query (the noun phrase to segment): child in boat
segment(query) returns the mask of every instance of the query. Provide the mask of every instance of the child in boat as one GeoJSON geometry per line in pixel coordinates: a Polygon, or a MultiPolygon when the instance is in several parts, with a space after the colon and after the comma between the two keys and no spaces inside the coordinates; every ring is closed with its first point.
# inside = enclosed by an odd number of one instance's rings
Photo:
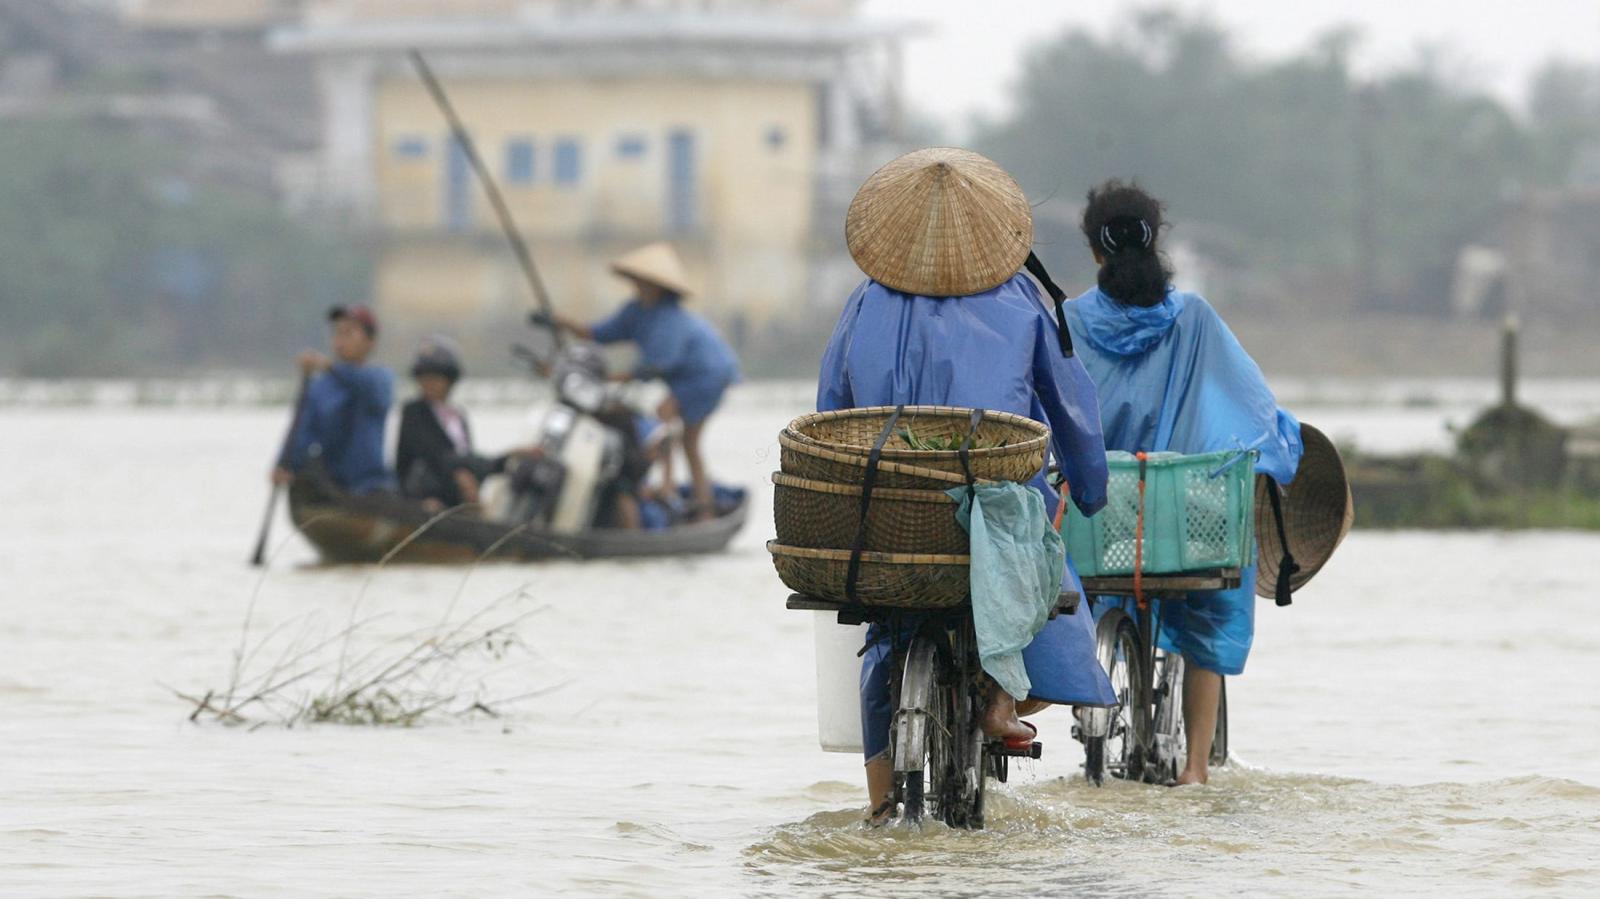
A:
{"type": "Polygon", "coordinates": [[[550,316],[551,323],[577,336],[604,344],[631,341],[639,346],[640,360],[634,371],[617,379],[664,380],[671,393],[657,413],[662,420],[682,422],[681,443],[691,478],[696,520],[715,517],[715,491],[704,462],[702,447],[707,421],[719,405],[727,388],[740,379],[736,355],[709,322],[681,307],[689,290],[682,266],[670,243],[654,243],[615,260],[611,269],[630,283],[635,297],[609,318],[588,326],[560,316],[550,316]]]}
{"type": "MultiPolygon", "coordinates": [[[[900,404],[959,406],[1013,412],[1050,425],[1054,459],[1068,479],[1072,499],[1086,515],[1098,511],[1106,500],[1107,468],[1093,386],[1031,280],[1019,271],[1029,259],[1033,228],[1031,208],[1017,183],[993,161],[964,150],[937,148],[905,155],[876,172],[861,188],[847,213],[846,238],[851,255],[868,277],[849,298],[822,359],[817,398],[818,411],[900,404]]],[[[1021,654],[1032,686],[1028,697],[1014,697],[995,687],[983,724],[990,737],[1029,743],[1035,730],[1017,714],[1050,703],[1104,706],[1116,701],[1107,676],[1096,656],[1090,616],[1082,612],[1051,619],[1021,654]]],[[[889,749],[891,660],[888,629],[872,627],[859,676],[866,777],[874,822],[892,813],[889,749]]],[[[1041,470],[1032,481],[1050,512],[1062,501],[1041,470]]],[[[1069,560],[1062,577],[1062,589],[1083,594],[1069,560]]]]}
{"type": "Polygon", "coordinates": [[[410,370],[421,395],[403,406],[395,463],[402,494],[438,509],[479,502],[479,490],[484,477],[505,470],[507,456],[487,457],[475,453],[470,426],[465,411],[448,400],[462,373],[459,355],[450,339],[435,335],[422,343],[410,370]]]}
{"type": "MultiPolygon", "coordinates": [[[[1078,356],[1098,386],[1106,446],[1115,450],[1195,454],[1244,447],[1261,451],[1255,469],[1286,485],[1294,476],[1303,454],[1299,422],[1277,405],[1262,373],[1204,297],[1171,287],[1172,274],[1160,250],[1164,206],[1138,186],[1111,180],[1089,192],[1081,227],[1099,269],[1098,286],[1064,305],[1066,320],[1077,339],[1078,356]]],[[[1241,674],[1252,642],[1256,568],[1251,565],[1237,589],[1190,594],[1188,601],[1162,602],[1159,610],[1162,647],[1185,657],[1184,709],[1188,759],[1178,784],[1206,783],[1223,675],[1241,674]]]]}
{"type": "Polygon", "coordinates": [[[393,376],[387,369],[367,363],[375,347],[378,328],[376,317],[365,305],[336,306],[329,311],[332,358],[310,348],[301,353],[297,362],[302,372],[312,379],[306,388],[287,453],[272,475],[273,482],[285,485],[314,461],[339,488],[358,494],[393,489],[393,479],[384,464],[384,433],[393,391],[393,376]]]}

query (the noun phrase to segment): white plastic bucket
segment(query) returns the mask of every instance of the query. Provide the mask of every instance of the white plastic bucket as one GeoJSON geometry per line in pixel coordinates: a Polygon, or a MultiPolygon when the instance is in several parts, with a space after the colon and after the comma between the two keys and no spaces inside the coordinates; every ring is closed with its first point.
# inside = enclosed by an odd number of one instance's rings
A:
{"type": "Polygon", "coordinates": [[[860,659],[858,654],[866,639],[866,625],[840,625],[835,612],[814,612],[814,635],[817,681],[817,706],[819,743],[825,752],[862,753],[859,688],[860,659]]]}

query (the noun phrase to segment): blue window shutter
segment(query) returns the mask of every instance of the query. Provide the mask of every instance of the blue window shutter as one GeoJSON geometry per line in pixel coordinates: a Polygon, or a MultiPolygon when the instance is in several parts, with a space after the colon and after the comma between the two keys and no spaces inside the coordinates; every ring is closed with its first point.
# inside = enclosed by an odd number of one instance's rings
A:
{"type": "Polygon", "coordinates": [[[426,138],[418,135],[402,135],[395,139],[392,148],[393,155],[398,159],[409,161],[414,161],[424,159],[429,155],[429,146],[426,138]]]}
{"type": "Polygon", "coordinates": [[[616,144],[616,153],[619,158],[634,159],[642,158],[646,153],[647,146],[646,139],[643,134],[626,134],[619,137],[616,144]]]}
{"type": "Polygon", "coordinates": [[[509,140],[506,147],[506,180],[509,184],[520,185],[532,184],[536,179],[535,150],[534,143],[531,138],[522,137],[509,140]]]}
{"type": "Polygon", "coordinates": [[[451,136],[448,140],[445,164],[445,205],[443,217],[446,230],[455,233],[461,233],[470,230],[473,224],[473,193],[474,188],[468,156],[460,141],[451,136]]]}
{"type": "Polygon", "coordinates": [[[554,146],[554,182],[562,186],[574,186],[582,179],[581,145],[577,138],[565,137],[556,139],[554,146]]]}
{"type": "Polygon", "coordinates": [[[667,186],[666,225],[672,231],[689,231],[699,226],[699,192],[697,148],[695,134],[687,129],[677,129],[669,132],[667,144],[668,162],[667,170],[668,182],[667,186]]]}

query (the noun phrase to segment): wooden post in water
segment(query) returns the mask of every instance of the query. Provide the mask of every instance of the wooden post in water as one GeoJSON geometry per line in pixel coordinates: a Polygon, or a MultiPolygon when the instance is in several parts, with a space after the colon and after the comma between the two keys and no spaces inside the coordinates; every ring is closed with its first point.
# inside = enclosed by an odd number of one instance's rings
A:
{"type": "Polygon", "coordinates": [[[1503,324],[1500,380],[1502,397],[1502,407],[1513,408],[1516,404],[1517,368],[1517,349],[1519,322],[1515,314],[1511,313],[1506,316],[1503,324]]]}

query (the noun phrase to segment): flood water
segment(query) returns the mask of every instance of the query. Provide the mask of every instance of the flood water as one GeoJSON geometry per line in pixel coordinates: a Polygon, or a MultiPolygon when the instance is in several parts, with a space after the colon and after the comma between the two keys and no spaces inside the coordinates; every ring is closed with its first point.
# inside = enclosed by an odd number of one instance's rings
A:
{"type": "MultiPolygon", "coordinates": [[[[1234,763],[1201,789],[1084,785],[1065,712],[1038,715],[1045,757],[993,792],[988,833],[863,829],[859,758],[816,749],[810,614],[790,613],[762,547],[771,530],[766,474],[777,465],[775,431],[806,404],[804,389],[743,387],[712,427],[714,471],[757,489],[751,524],[727,554],[710,558],[449,568],[323,568],[280,519],[271,566],[262,575],[246,565],[266,493],[264,477],[286,414],[273,408],[0,407],[0,715],[0,892],[9,895],[482,895],[486,894],[986,896],[1279,894],[1594,895],[1600,879],[1600,535],[1357,533],[1288,610],[1261,603],[1249,672],[1229,682],[1234,763]],[[436,621],[453,602],[470,609],[525,588],[527,654],[482,663],[484,689],[542,693],[496,718],[444,719],[410,729],[194,725],[172,689],[203,691],[224,684],[252,595],[256,634],[300,620],[346,621],[357,604],[407,628],[436,621]]],[[[1339,407],[1324,414],[1374,446],[1437,430],[1439,410],[1339,407]]],[[[476,418],[482,444],[509,444],[523,426],[521,410],[485,408],[476,418]]]]}

